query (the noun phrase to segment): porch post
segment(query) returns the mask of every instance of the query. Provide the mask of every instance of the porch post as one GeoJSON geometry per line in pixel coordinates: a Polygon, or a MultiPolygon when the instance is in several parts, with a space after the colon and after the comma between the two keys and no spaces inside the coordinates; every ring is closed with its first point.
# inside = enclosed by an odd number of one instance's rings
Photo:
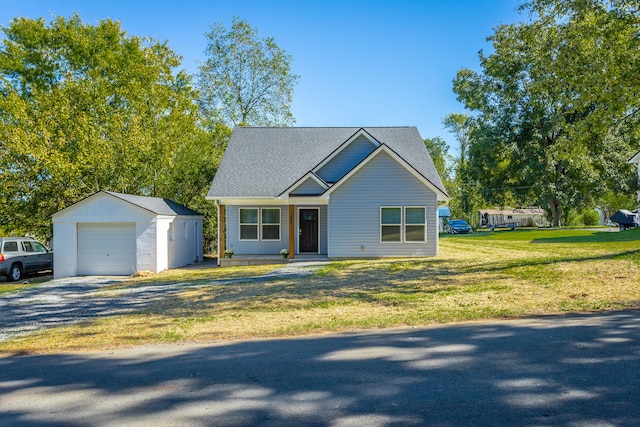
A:
{"type": "Polygon", "coordinates": [[[221,257],[224,257],[224,253],[226,249],[226,206],[221,204],[218,207],[218,265],[222,264],[221,263],[221,257]]]}
{"type": "Polygon", "coordinates": [[[295,208],[293,205],[289,205],[289,258],[294,260],[295,254],[295,208]]]}

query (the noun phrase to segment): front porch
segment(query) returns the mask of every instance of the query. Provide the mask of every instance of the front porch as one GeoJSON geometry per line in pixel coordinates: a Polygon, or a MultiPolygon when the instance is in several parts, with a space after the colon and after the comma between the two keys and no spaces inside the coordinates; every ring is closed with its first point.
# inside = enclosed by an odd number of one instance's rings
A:
{"type": "Polygon", "coordinates": [[[300,262],[325,261],[329,261],[328,255],[318,254],[296,254],[294,259],[284,258],[280,255],[235,255],[231,258],[219,258],[219,266],[223,267],[236,266],[262,265],[267,264],[282,264],[300,262]]]}

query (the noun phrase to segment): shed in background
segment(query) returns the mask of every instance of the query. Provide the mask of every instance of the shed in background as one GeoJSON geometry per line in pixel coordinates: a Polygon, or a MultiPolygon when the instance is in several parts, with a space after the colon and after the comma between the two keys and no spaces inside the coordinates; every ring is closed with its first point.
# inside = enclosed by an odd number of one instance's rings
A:
{"type": "Polygon", "coordinates": [[[525,207],[521,208],[503,208],[485,209],[479,211],[479,221],[480,227],[487,227],[494,228],[515,226],[516,227],[548,227],[550,224],[545,210],[539,207],[525,207]]]}

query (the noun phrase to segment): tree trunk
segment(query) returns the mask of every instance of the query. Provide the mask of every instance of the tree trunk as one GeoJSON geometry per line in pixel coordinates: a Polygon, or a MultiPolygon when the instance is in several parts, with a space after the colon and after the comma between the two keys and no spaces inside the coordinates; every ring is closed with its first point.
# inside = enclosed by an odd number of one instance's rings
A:
{"type": "Polygon", "coordinates": [[[562,223],[562,207],[560,202],[553,197],[549,197],[549,205],[553,218],[553,226],[560,227],[562,223]]]}

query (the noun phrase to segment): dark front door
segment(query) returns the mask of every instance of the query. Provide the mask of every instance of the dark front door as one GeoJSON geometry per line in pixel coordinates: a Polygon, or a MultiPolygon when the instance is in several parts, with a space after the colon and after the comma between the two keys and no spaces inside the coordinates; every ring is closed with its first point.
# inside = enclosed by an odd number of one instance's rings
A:
{"type": "Polygon", "coordinates": [[[299,209],[299,248],[300,252],[311,252],[318,253],[318,209],[299,209]]]}

